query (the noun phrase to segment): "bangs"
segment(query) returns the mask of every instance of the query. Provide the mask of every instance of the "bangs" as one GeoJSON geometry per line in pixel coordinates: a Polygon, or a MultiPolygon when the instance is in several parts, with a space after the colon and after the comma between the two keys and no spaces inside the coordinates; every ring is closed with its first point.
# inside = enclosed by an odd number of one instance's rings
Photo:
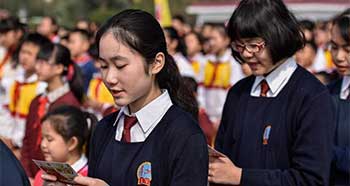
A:
{"type": "Polygon", "coordinates": [[[262,30],[264,30],[263,25],[258,21],[262,18],[259,18],[260,14],[258,13],[262,10],[259,10],[256,6],[252,8],[250,6],[249,10],[243,10],[249,8],[244,6],[244,3],[243,5],[238,7],[231,17],[228,29],[228,34],[231,39],[231,41],[235,41],[239,40],[243,38],[247,38],[262,37],[262,30]]]}
{"type": "Polygon", "coordinates": [[[50,43],[45,44],[42,48],[41,48],[37,56],[37,59],[42,60],[49,61],[49,60],[51,57],[53,53],[54,49],[54,44],[50,43]]]}

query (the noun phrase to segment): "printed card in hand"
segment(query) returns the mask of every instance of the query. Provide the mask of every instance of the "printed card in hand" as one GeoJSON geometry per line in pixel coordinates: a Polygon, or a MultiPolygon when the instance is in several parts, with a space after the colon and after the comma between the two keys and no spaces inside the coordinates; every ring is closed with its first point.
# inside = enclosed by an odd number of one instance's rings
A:
{"type": "Polygon", "coordinates": [[[76,183],[72,180],[78,175],[70,165],[66,163],[56,162],[51,162],[36,160],[33,159],[34,163],[42,170],[48,174],[56,176],[59,182],[65,183],[68,184],[74,184],[76,183]]]}

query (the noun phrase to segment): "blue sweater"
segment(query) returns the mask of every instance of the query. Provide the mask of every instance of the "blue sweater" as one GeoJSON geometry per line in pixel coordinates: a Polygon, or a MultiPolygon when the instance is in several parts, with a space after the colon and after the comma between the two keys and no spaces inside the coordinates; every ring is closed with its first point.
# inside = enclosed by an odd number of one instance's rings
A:
{"type": "Polygon", "coordinates": [[[230,89],[224,108],[222,120],[217,136],[216,143],[216,148],[228,156],[233,162],[237,166],[242,168],[241,186],[249,185],[254,186],[274,186],[329,185],[329,179],[330,169],[332,154],[332,143],[334,127],[334,120],[333,105],[331,97],[327,89],[311,74],[301,67],[298,67],[286,85],[278,95],[277,97],[251,97],[250,93],[255,77],[251,76],[242,80],[230,89]]]}
{"type": "Polygon", "coordinates": [[[0,140],[0,185],[3,186],[7,185],[16,186],[30,186],[30,184],[27,176],[26,176],[25,172],[20,163],[16,158],[8,147],[0,140]]]}
{"type": "Polygon", "coordinates": [[[336,128],[335,133],[333,155],[332,178],[332,184],[339,185],[350,185],[350,114],[349,116],[350,110],[350,101],[346,100],[341,100],[340,97],[341,84],[343,79],[338,79],[340,80],[335,81],[328,85],[330,92],[331,93],[336,106],[336,128]]]}
{"type": "Polygon", "coordinates": [[[204,136],[198,124],[193,120],[189,114],[181,110],[177,106],[172,106],[144,142],[134,143],[125,143],[114,140],[116,128],[112,126],[118,113],[114,113],[108,116],[99,123],[92,139],[89,166],[89,176],[102,179],[112,186],[135,186],[139,183],[148,183],[149,180],[152,186],[207,186],[208,162],[208,155],[206,141],[204,136]]]}

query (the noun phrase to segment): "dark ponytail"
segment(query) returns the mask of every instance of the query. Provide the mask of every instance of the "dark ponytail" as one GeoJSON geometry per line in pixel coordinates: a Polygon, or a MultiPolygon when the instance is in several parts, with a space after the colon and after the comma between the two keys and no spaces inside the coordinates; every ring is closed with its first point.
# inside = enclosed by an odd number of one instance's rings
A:
{"type": "Polygon", "coordinates": [[[186,85],[185,87],[184,81],[181,79],[184,78],[180,75],[179,70],[173,58],[170,54],[167,53],[166,56],[165,64],[162,70],[158,73],[156,77],[159,85],[161,89],[166,89],[168,90],[172,100],[175,104],[188,112],[192,114],[192,115],[197,121],[198,117],[198,104],[194,95],[191,91],[186,85]]]}
{"type": "Polygon", "coordinates": [[[59,64],[63,65],[64,69],[61,75],[61,76],[66,78],[69,84],[71,90],[76,98],[81,102],[83,101],[84,92],[83,85],[83,78],[82,73],[80,69],[71,59],[71,55],[69,50],[64,46],[60,44],[58,44],[48,43],[47,46],[43,47],[40,51],[37,58],[49,61],[52,57],[55,64],[59,64]]]}
{"type": "Polygon", "coordinates": [[[42,120],[42,124],[45,121],[49,121],[50,123],[57,133],[61,135],[66,142],[75,136],[78,140],[78,144],[77,148],[80,153],[85,153],[88,157],[89,148],[89,144],[92,133],[96,125],[98,120],[97,120],[96,116],[88,112],[85,112],[74,106],[66,105],[56,108],[45,115],[42,120]]]}
{"type": "Polygon", "coordinates": [[[125,10],[112,17],[103,24],[96,35],[97,50],[99,51],[99,44],[102,36],[107,33],[112,33],[116,39],[140,54],[144,57],[148,65],[152,64],[157,53],[162,52],[165,56],[165,64],[163,68],[156,76],[156,81],[161,89],[167,89],[174,104],[180,107],[186,111],[192,114],[194,118],[197,118],[198,110],[196,99],[192,93],[188,88],[184,86],[182,79],[176,64],[171,56],[167,52],[165,37],[162,28],[156,19],[150,14],[141,10],[125,10]]]}

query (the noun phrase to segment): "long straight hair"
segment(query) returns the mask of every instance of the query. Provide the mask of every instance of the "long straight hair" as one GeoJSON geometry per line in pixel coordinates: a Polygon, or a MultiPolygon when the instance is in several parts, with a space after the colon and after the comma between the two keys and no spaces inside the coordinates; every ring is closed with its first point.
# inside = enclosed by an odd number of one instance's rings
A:
{"type": "Polygon", "coordinates": [[[177,66],[172,57],[167,52],[165,37],[162,28],[156,19],[150,14],[141,10],[129,10],[125,10],[113,16],[104,23],[98,31],[96,35],[97,50],[99,51],[99,43],[102,36],[110,31],[116,39],[140,54],[145,60],[148,66],[154,62],[157,53],[162,52],[165,56],[165,63],[163,68],[156,76],[156,82],[161,89],[167,89],[174,104],[187,111],[197,118],[198,110],[198,106],[194,96],[186,86],[184,86],[182,79],[177,66]]]}

